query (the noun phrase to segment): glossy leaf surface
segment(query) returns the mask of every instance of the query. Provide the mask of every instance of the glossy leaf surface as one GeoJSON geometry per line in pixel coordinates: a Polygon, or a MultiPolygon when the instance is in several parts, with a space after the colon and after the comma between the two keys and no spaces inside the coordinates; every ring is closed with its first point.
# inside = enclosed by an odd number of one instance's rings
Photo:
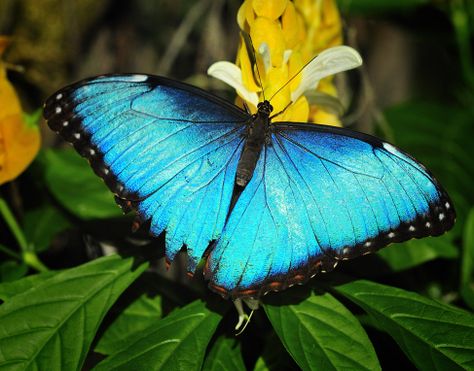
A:
{"type": "Polygon", "coordinates": [[[474,315],[460,309],[427,298],[412,292],[368,281],[361,280],[339,286],[335,289],[340,293],[364,309],[378,324],[383,329],[392,336],[410,360],[421,370],[439,370],[472,369],[474,365],[474,315]]]}
{"type": "Polygon", "coordinates": [[[110,256],[57,274],[48,279],[36,281],[32,288],[13,297],[0,307],[0,368],[19,369],[70,370],[80,369],[100,323],[108,310],[118,297],[144,270],[145,266],[132,271],[132,259],[124,260],[117,256],[110,256]],[[69,339],[65,343],[62,339],[69,339]]]}
{"type": "Polygon", "coordinates": [[[305,370],[348,369],[371,370],[379,370],[380,366],[373,347],[367,335],[358,321],[351,312],[329,293],[319,295],[312,293],[306,298],[307,290],[292,290],[291,295],[294,299],[303,300],[296,304],[283,304],[283,296],[274,295],[265,306],[265,310],[274,328],[285,347],[301,368],[305,370]]]}

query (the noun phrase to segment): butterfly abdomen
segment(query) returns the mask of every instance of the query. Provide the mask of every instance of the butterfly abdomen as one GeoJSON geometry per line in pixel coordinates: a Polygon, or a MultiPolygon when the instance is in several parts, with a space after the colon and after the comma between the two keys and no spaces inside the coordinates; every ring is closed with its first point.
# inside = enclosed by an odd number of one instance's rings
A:
{"type": "Polygon", "coordinates": [[[252,177],[258,160],[265,142],[268,131],[270,121],[269,116],[270,111],[263,109],[259,107],[259,111],[252,117],[252,121],[248,127],[246,139],[242,153],[238,164],[236,176],[236,184],[241,187],[245,187],[252,177]]]}

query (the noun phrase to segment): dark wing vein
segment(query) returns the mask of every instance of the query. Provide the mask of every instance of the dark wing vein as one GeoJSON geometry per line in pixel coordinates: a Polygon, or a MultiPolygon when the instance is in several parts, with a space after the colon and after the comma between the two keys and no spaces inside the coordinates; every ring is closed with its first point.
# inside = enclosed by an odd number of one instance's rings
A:
{"type": "MultiPolygon", "coordinates": [[[[242,272],[236,285],[237,288],[240,284],[253,254],[252,254],[255,247],[255,242],[257,238],[259,232],[263,217],[265,209],[266,208],[262,208],[261,211],[259,221],[256,229],[255,232],[252,244],[252,251],[248,253],[248,258],[247,256],[246,262],[242,270],[242,272]]],[[[264,166],[262,174],[262,178],[251,200],[249,200],[248,204],[245,209],[246,211],[249,204],[250,206],[250,204],[258,190],[259,189],[263,182],[263,191],[265,195],[265,176],[266,158],[267,154],[266,151],[266,147],[264,150],[264,166]]]]}
{"type": "MultiPolygon", "coordinates": [[[[289,187],[292,193],[295,200],[296,201],[295,191],[294,191],[292,186],[291,188],[292,178],[290,174],[289,174],[284,162],[276,151],[275,150],[275,154],[279,161],[288,178],[289,182],[289,187]]],[[[303,203],[302,207],[304,207],[305,213],[312,232],[321,250],[321,246],[317,237],[314,231],[309,214],[309,213],[305,205],[303,203]]],[[[307,251],[307,255],[308,259],[312,257],[308,249],[308,245],[305,240],[305,246],[307,251]]],[[[300,199],[303,200],[303,198],[298,186],[295,187],[300,196],[300,199]]],[[[279,147],[283,150],[279,138],[277,138],[277,143],[279,147]]],[[[293,162],[290,157],[289,159],[294,166],[293,162]]],[[[291,249],[291,252],[293,256],[293,249],[291,249]]],[[[323,218],[323,222],[325,225],[325,222],[323,218]]],[[[293,262],[291,258],[290,263],[293,262]]],[[[306,184],[304,180],[302,181],[306,184]]]]}
{"type": "MultiPolygon", "coordinates": [[[[359,180],[356,175],[356,174],[351,173],[351,174],[354,178],[355,179],[367,202],[367,204],[372,212],[374,219],[376,223],[375,223],[377,227],[377,235],[380,234],[380,230],[379,225],[376,214],[363,187],[361,185],[359,180]]],[[[366,232],[366,235],[369,236],[369,232],[367,227],[367,223],[364,217],[364,224],[366,232]]]]}
{"type": "MultiPolygon", "coordinates": [[[[417,212],[417,210],[415,205],[412,199],[409,195],[405,188],[398,178],[392,172],[384,162],[381,162],[384,167],[387,171],[398,184],[405,194],[410,202],[415,212],[416,214],[417,212]]],[[[404,201],[404,203],[406,208],[408,209],[408,207],[404,201]]],[[[398,210],[395,204],[394,205],[398,213],[398,210]]]]}
{"type": "Polygon", "coordinates": [[[345,170],[353,173],[369,177],[376,179],[380,179],[369,174],[359,172],[352,169],[349,169],[342,165],[324,157],[325,156],[321,156],[305,147],[300,143],[294,140],[288,136],[286,134],[284,131],[278,131],[279,136],[280,135],[295,145],[299,147],[304,151],[309,153],[321,160],[327,161],[327,162],[332,164],[345,170]]]}
{"type": "MultiPolygon", "coordinates": [[[[403,169],[417,189],[429,206],[430,202],[425,193],[420,187],[417,181],[416,180],[409,171],[405,171],[405,170],[398,162],[397,163],[393,157],[389,155],[389,159],[394,162],[397,166],[403,169]]],[[[411,165],[412,168],[416,169],[414,166],[405,161],[402,161],[405,163],[409,165],[411,165]]],[[[400,160],[404,160],[396,156],[394,157],[396,157],[400,160]]],[[[431,181],[432,183],[432,179],[427,178],[431,181]]],[[[424,175],[423,172],[418,171],[424,175]]]]}
{"type": "MultiPolygon", "coordinates": [[[[198,161],[202,159],[202,157],[223,147],[229,144],[229,142],[225,143],[212,149],[196,159],[185,166],[180,170],[172,177],[164,183],[153,192],[145,197],[151,196],[151,195],[159,190],[173,180],[176,176],[180,174],[198,161]]],[[[200,149],[224,137],[232,134],[241,129],[242,128],[236,128],[231,131],[211,141],[207,142],[203,145],[194,149],[193,151],[189,152],[182,156],[174,160],[161,169],[161,172],[168,168],[172,165],[177,161],[183,159],[187,156],[200,149]]],[[[124,183],[128,182],[136,173],[132,173],[128,179],[124,181],[124,183]]],[[[237,148],[241,145],[239,144],[237,148]]],[[[140,191],[141,187],[140,189],[137,191],[140,191]]]]}
{"type": "MultiPolygon", "coordinates": [[[[306,181],[305,177],[301,173],[288,152],[281,141],[281,139],[276,135],[277,142],[279,146],[286,155],[288,159],[291,163],[305,185],[310,194],[311,197],[320,215],[321,219],[323,222],[326,233],[329,239],[329,246],[332,247],[332,244],[330,240],[330,235],[328,231],[325,219],[317,201],[316,202],[315,196],[311,188],[306,181]]],[[[319,245],[322,246],[317,235],[313,228],[313,234],[314,234],[319,245]]],[[[311,223],[312,229],[313,227],[311,223]]]]}
{"type": "MultiPolygon", "coordinates": [[[[319,157],[319,159],[324,168],[331,179],[334,185],[337,190],[339,195],[343,202],[345,211],[346,211],[347,215],[349,218],[353,232],[353,236],[354,244],[356,244],[356,234],[353,220],[351,215],[349,206],[347,205],[347,201],[334,179],[332,175],[328,169],[322,158],[319,157]]],[[[346,169],[344,167],[340,167],[344,169],[346,169]]]]}
{"type": "MultiPolygon", "coordinates": [[[[265,153],[264,164],[264,171],[263,175],[264,181],[264,191],[265,203],[266,207],[268,210],[274,226],[276,232],[278,229],[277,224],[274,216],[269,204],[267,196],[267,185],[265,180],[265,176],[266,172],[265,173],[266,165],[266,158],[267,148],[265,145],[264,149],[265,153]]],[[[265,277],[264,281],[266,281],[271,272],[271,268],[273,265],[273,263],[275,255],[275,249],[271,249],[271,260],[268,271],[265,277]]],[[[290,257],[290,262],[292,258],[293,257],[290,257]]]]}

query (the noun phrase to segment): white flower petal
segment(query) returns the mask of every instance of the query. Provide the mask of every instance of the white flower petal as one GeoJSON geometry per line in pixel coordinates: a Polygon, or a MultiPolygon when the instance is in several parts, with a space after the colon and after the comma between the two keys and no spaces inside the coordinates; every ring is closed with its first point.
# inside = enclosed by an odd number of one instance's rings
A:
{"type": "Polygon", "coordinates": [[[359,53],[353,48],[346,46],[338,46],[323,51],[305,66],[301,73],[302,75],[301,82],[297,89],[292,93],[291,98],[294,103],[306,90],[315,90],[320,80],[328,76],[344,71],[358,67],[362,64],[362,59],[359,53]]]}
{"type": "Polygon", "coordinates": [[[257,93],[248,91],[246,87],[243,84],[242,73],[239,67],[232,63],[225,61],[220,61],[213,64],[208,68],[207,73],[211,76],[220,80],[233,87],[242,98],[256,107],[258,103],[258,97],[257,93]]]}

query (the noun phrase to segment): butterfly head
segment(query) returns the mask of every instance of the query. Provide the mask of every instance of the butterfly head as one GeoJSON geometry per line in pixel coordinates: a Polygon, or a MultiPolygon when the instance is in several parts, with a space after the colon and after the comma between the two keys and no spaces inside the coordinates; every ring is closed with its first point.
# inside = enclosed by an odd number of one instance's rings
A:
{"type": "Polygon", "coordinates": [[[257,107],[259,116],[260,115],[262,115],[267,117],[270,116],[271,112],[273,111],[273,107],[268,100],[264,100],[263,102],[258,103],[257,107]]]}

